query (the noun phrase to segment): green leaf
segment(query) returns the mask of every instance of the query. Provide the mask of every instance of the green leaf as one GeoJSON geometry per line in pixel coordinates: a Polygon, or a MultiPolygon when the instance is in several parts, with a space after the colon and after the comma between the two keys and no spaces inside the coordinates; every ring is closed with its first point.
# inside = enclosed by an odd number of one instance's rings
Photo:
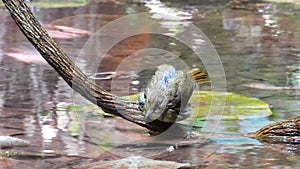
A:
{"type": "MultiPolygon", "coordinates": [[[[215,118],[225,120],[237,120],[262,117],[270,116],[272,113],[270,109],[268,104],[260,100],[253,98],[249,98],[245,96],[240,95],[227,92],[199,91],[195,91],[190,100],[192,107],[192,114],[198,118],[202,118],[208,116],[213,119],[215,118]],[[218,112],[210,112],[210,110],[215,105],[211,105],[215,99],[216,102],[224,100],[224,111],[218,112]]],[[[218,109],[222,110],[222,107],[218,109]]]]}

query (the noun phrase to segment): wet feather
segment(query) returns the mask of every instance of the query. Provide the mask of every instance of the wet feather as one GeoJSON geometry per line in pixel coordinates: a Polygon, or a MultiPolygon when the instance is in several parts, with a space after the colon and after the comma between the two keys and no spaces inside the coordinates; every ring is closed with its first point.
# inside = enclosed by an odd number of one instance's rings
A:
{"type": "Polygon", "coordinates": [[[197,83],[201,83],[200,84],[209,82],[207,74],[198,69],[194,69],[189,71],[176,70],[173,66],[164,64],[159,66],[158,67],[156,72],[148,86],[146,87],[145,91],[140,94],[139,100],[140,109],[143,111],[148,122],[156,120],[169,123],[173,123],[177,120],[182,120],[190,116],[190,107],[188,103],[189,99],[191,96],[197,83]]]}

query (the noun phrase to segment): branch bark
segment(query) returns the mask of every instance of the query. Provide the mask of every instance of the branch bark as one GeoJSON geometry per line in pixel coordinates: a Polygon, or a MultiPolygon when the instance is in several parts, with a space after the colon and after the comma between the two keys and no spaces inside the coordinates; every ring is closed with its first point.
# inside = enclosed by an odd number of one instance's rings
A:
{"type": "Polygon", "coordinates": [[[293,137],[294,136],[300,136],[300,116],[299,116],[289,119],[276,122],[266,126],[262,128],[254,133],[253,132],[253,137],[259,138],[262,137],[262,138],[265,137],[284,136],[289,136],[293,137]]]}
{"type": "Polygon", "coordinates": [[[154,131],[160,131],[161,127],[156,124],[152,124],[146,123],[143,113],[138,109],[138,105],[137,103],[122,99],[106,91],[102,88],[96,84],[90,79],[81,71],[55,42],[37,20],[23,0],[2,0],[10,13],[12,17],[20,29],[27,38],[31,43],[38,51],[42,56],[59,74],[68,84],[74,90],[80,94],[88,100],[102,108],[106,113],[112,114],[123,118],[129,121],[154,131]]]}

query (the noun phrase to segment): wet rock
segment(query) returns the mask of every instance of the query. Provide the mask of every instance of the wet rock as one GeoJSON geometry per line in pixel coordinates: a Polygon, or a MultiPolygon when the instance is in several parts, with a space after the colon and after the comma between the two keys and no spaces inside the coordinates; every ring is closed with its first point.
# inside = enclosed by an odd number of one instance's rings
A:
{"type": "Polygon", "coordinates": [[[28,146],[29,144],[29,142],[21,139],[9,136],[0,136],[0,145],[1,149],[3,147],[7,147],[22,146],[28,146]]]}
{"type": "Polygon", "coordinates": [[[163,168],[165,169],[184,168],[190,168],[191,166],[190,164],[186,163],[179,163],[171,161],[166,161],[154,160],[147,158],[139,156],[133,156],[135,157],[130,157],[118,160],[106,161],[101,161],[82,166],[76,167],[79,168],[99,169],[113,168],[118,169],[136,168],[151,169],[163,168]]]}

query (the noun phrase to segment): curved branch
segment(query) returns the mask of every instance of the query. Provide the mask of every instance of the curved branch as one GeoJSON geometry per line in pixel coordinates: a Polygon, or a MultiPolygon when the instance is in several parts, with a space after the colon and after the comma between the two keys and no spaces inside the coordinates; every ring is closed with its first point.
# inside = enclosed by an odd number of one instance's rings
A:
{"type": "Polygon", "coordinates": [[[271,124],[264,127],[252,134],[252,136],[258,138],[259,140],[267,137],[282,136],[289,136],[291,137],[296,136],[300,136],[300,116],[299,116],[289,119],[276,122],[271,124]]]}
{"type": "Polygon", "coordinates": [[[2,0],[10,13],[12,17],[20,29],[27,38],[38,51],[42,56],[59,74],[68,84],[74,90],[93,103],[98,105],[100,107],[107,113],[122,117],[127,120],[154,131],[159,131],[160,129],[158,126],[152,125],[145,122],[143,113],[138,109],[138,105],[137,103],[122,99],[106,91],[96,84],[83,73],[71,60],[49,35],[46,31],[37,20],[23,0],[2,0]]]}

